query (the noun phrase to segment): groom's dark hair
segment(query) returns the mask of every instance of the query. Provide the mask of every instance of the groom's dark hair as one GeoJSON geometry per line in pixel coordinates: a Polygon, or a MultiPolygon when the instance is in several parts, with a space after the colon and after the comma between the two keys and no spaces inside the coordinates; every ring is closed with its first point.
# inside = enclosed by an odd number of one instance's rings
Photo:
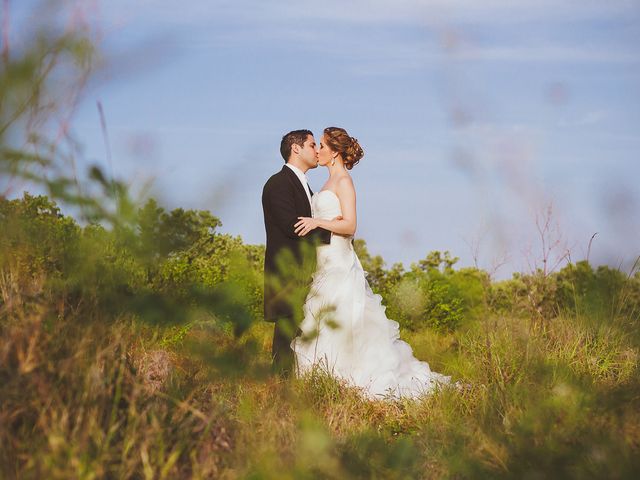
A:
{"type": "Polygon", "coordinates": [[[308,136],[314,134],[309,130],[303,129],[301,130],[295,130],[288,133],[283,136],[280,147],[280,153],[284,159],[285,163],[289,160],[291,153],[291,148],[293,144],[298,145],[302,147],[308,136]]]}

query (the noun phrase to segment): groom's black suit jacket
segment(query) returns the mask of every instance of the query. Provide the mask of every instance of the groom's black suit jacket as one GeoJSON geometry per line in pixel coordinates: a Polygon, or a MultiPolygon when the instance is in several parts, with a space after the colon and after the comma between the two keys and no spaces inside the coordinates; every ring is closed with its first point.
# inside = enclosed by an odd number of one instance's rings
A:
{"type": "MultiPolygon", "coordinates": [[[[302,238],[295,233],[294,226],[298,221],[298,217],[311,217],[311,206],[303,186],[294,172],[285,165],[281,171],[270,177],[263,187],[262,202],[266,233],[264,309],[265,321],[275,322],[280,317],[294,318],[294,309],[300,307],[288,293],[289,289],[300,285],[301,280],[298,269],[303,266],[303,245],[312,246],[320,242],[330,244],[331,232],[317,227],[302,238]]],[[[308,285],[310,278],[301,278],[308,285]]],[[[311,260],[315,262],[315,251],[314,256],[311,260]]]]}

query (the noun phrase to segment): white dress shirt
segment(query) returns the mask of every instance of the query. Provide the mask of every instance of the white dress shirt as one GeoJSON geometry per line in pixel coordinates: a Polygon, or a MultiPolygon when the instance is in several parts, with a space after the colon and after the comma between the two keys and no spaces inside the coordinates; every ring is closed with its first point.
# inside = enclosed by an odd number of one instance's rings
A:
{"type": "Polygon", "coordinates": [[[309,186],[307,178],[305,173],[295,166],[288,163],[284,164],[291,169],[296,175],[300,181],[307,195],[310,205],[312,205],[311,200],[311,195],[309,186]]]}

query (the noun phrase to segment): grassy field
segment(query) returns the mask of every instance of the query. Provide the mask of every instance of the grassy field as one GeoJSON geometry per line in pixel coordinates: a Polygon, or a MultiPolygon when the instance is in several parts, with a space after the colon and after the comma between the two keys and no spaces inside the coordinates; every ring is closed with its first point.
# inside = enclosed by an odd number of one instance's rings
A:
{"type": "Polygon", "coordinates": [[[0,342],[0,457],[2,478],[512,478],[632,478],[640,472],[640,384],[638,374],[638,334],[626,318],[604,324],[582,317],[557,317],[544,328],[531,330],[521,318],[487,317],[453,333],[438,333],[428,329],[402,333],[420,359],[427,360],[432,368],[469,384],[465,390],[445,389],[421,401],[365,401],[358,392],[319,371],[298,380],[284,381],[268,377],[271,324],[256,323],[238,340],[203,317],[183,326],[153,327],[122,318],[113,323],[101,321],[100,311],[92,318],[51,318],[46,300],[13,304],[11,318],[3,311],[0,342]],[[245,361],[244,368],[235,373],[219,360],[227,353],[232,361],[245,361]],[[238,357],[245,343],[259,345],[238,357]]]}

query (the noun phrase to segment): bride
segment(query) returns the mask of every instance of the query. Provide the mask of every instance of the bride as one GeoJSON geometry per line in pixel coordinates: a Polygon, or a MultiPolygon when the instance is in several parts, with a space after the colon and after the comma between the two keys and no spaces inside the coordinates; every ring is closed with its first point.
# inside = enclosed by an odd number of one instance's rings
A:
{"type": "Polygon", "coordinates": [[[410,346],[399,338],[399,323],[387,318],[381,296],[373,293],[366,279],[360,262],[353,248],[352,239],[356,229],[356,198],[354,185],[349,172],[365,154],[357,141],[342,128],[330,127],[324,130],[318,154],[318,164],[328,168],[329,178],[321,190],[312,197],[312,217],[300,217],[295,226],[296,233],[302,237],[315,228],[321,227],[332,232],[330,244],[317,247],[317,266],[309,293],[303,308],[304,318],[300,326],[302,334],[291,342],[297,363],[298,375],[318,366],[362,389],[367,397],[373,399],[387,397],[417,397],[429,393],[439,386],[450,382],[450,377],[431,371],[429,364],[414,357],[410,346]]]}

